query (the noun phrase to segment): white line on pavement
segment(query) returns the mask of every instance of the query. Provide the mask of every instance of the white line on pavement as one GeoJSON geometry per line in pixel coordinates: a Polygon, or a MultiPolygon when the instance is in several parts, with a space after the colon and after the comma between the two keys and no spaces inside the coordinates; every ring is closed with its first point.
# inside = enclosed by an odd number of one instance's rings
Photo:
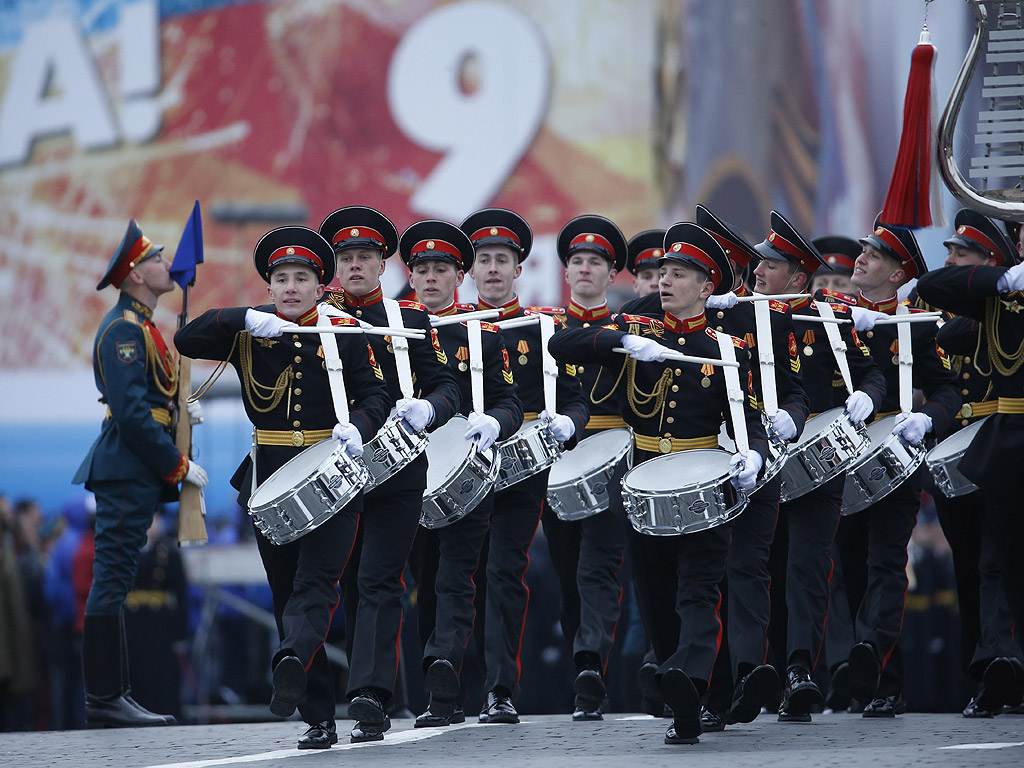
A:
{"type": "Polygon", "coordinates": [[[1024,742],[997,742],[993,743],[988,743],[966,744],[955,745],[940,747],[943,750],[989,750],[1000,749],[1024,746],[1024,742]]]}
{"type": "MultiPolygon", "coordinates": [[[[205,768],[242,763],[266,761],[317,754],[322,754],[327,750],[298,750],[293,748],[262,753],[221,758],[154,765],[146,768],[205,768]]],[[[480,727],[479,723],[466,723],[440,728],[411,729],[390,734],[382,741],[366,742],[355,744],[339,744],[331,747],[331,751],[409,743],[427,739],[431,737],[470,727],[480,727]]]]}

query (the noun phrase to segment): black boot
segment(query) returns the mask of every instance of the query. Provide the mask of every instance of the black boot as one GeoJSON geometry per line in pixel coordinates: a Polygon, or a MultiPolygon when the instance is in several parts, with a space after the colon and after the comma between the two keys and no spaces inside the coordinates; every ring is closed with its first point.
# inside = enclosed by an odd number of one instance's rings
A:
{"type": "Polygon", "coordinates": [[[85,714],[88,727],[125,727],[158,726],[168,724],[163,717],[138,709],[125,698],[121,677],[121,656],[120,617],[115,614],[105,615],[86,615],[84,621],[82,657],[85,692],[85,714]]]}
{"type": "Polygon", "coordinates": [[[134,699],[131,694],[129,665],[128,658],[128,648],[126,636],[124,612],[122,610],[119,615],[120,639],[120,649],[121,687],[125,701],[145,715],[162,718],[166,725],[176,725],[176,718],[171,715],[162,715],[149,711],[134,699]]]}

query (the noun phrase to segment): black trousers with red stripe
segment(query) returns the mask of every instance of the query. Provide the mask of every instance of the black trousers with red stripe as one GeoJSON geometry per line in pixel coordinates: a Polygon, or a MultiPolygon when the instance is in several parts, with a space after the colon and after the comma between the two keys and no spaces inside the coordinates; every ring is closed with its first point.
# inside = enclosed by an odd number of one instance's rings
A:
{"type": "Polygon", "coordinates": [[[482,636],[485,667],[485,687],[488,692],[500,687],[514,694],[521,674],[520,653],[529,598],[525,577],[529,562],[529,549],[539,524],[549,473],[545,470],[495,494],[487,543],[481,559],[480,569],[485,572],[486,585],[477,591],[477,615],[483,619],[483,631],[477,634],[478,649],[482,636]],[[484,595],[484,611],[480,610],[481,591],[484,595]]]}
{"type": "Polygon", "coordinates": [[[361,688],[375,688],[386,706],[390,702],[396,683],[399,656],[398,647],[403,614],[402,601],[406,592],[404,572],[417,531],[422,510],[422,496],[426,483],[426,456],[422,453],[417,459],[384,483],[367,493],[354,549],[343,579],[348,652],[350,669],[348,697],[354,696],[361,688]]]}
{"type": "Polygon", "coordinates": [[[282,656],[295,655],[307,668],[307,687],[305,693],[298,703],[299,712],[305,722],[312,724],[334,718],[336,700],[333,674],[323,648],[333,614],[339,602],[337,584],[351,552],[364,499],[362,493],[322,525],[293,542],[275,546],[257,531],[256,541],[272,593],[274,610],[280,641],[273,658],[275,664],[282,656]]]}
{"type": "Polygon", "coordinates": [[[901,634],[908,580],[906,569],[908,555],[907,548],[920,505],[920,475],[916,473],[888,495],[863,511],[841,518],[837,538],[851,611],[855,614],[855,643],[868,642],[874,646],[882,662],[882,672],[877,695],[886,696],[901,693],[903,685],[903,663],[898,641],[901,634]]]}

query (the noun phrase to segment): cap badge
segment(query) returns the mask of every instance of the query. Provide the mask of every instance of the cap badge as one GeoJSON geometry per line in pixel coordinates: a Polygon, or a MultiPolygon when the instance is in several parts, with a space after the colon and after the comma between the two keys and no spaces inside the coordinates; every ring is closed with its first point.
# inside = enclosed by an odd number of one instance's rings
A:
{"type": "Polygon", "coordinates": [[[957,234],[963,234],[966,230],[966,226],[962,225],[957,229],[957,234]]]}
{"type": "Polygon", "coordinates": [[[769,235],[768,240],[769,242],[773,242],[776,236],[777,235],[773,232],[772,231],[769,235]]]}
{"type": "Polygon", "coordinates": [[[586,242],[591,243],[595,241],[594,235],[590,234],[587,234],[585,238],[586,242]]]}
{"type": "Polygon", "coordinates": [[[874,234],[876,235],[880,235],[884,233],[885,231],[884,227],[879,226],[879,227],[875,229],[874,234]]]}
{"type": "Polygon", "coordinates": [[[350,236],[355,237],[359,235],[359,229],[357,228],[352,228],[350,231],[350,236]]]}
{"type": "Polygon", "coordinates": [[[288,247],[286,250],[286,255],[294,255],[295,251],[294,247],[288,247]]]}
{"type": "Polygon", "coordinates": [[[682,247],[682,243],[678,242],[672,245],[671,250],[675,252],[676,252],[680,251],[682,247]]]}
{"type": "Polygon", "coordinates": [[[435,244],[433,240],[429,240],[426,244],[426,248],[429,250],[434,250],[435,246],[435,244]]]}
{"type": "Polygon", "coordinates": [[[496,236],[498,233],[498,229],[494,227],[490,228],[489,233],[492,236],[496,236]]]}
{"type": "Polygon", "coordinates": [[[662,255],[662,251],[660,249],[656,249],[652,252],[654,257],[659,257],[662,255]]]}

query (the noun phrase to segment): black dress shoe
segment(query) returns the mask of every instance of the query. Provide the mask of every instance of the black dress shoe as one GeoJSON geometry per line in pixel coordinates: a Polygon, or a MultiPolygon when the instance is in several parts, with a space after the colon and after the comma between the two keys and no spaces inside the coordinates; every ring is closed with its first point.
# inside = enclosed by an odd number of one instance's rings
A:
{"type": "Polygon", "coordinates": [[[752,722],[758,715],[762,707],[768,706],[778,697],[779,681],[777,671],[770,665],[761,665],[756,667],[743,678],[739,682],[736,687],[732,704],[726,719],[727,724],[752,722]]]}
{"type": "Polygon", "coordinates": [[[636,680],[637,687],[641,694],[641,711],[656,717],[671,717],[671,714],[665,714],[665,707],[656,679],[657,665],[653,663],[645,663],[638,669],[636,680]]]}
{"type": "Polygon", "coordinates": [[[460,690],[460,682],[458,674],[451,663],[445,659],[437,659],[428,668],[425,675],[425,684],[430,696],[428,710],[432,715],[448,720],[443,725],[450,724],[460,690]]]}
{"type": "Polygon", "coordinates": [[[599,710],[588,711],[576,705],[572,714],[572,720],[575,722],[580,722],[603,721],[603,715],[599,710]]]}
{"type": "Polygon", "coordinates": [[[833,673],[830,688],[824,704],[834,712],[845,712],[850,705],[852,697],[851,680],[851,675],[848,662],[842,662],[833,673]]]}
{"type": "Polygon", "coordinates": [[[702,732],[720,732],[725,730],[726,726],[724,718],[713,710],[703,707],[701,713],[701,720],[702,732]]]}
{"type": "Polygon", "coordinates": [[[879,658],[874,646],[866,642],[856,644],[852,647],[848,659],[850,674],[850,682],[852,695],[862,701],[870,701],[874,699],[878,684],[881,666],[879,658]]]}
{"type": "Polygon", "coordinates": [[[487,697],[487,702],[478,719],[480,723],[497,724],[514,724],[519,723],[519,716],[509,696],[491,690],[487,697]]]}
{"type": "Polygon", "coordinates": [[[671,707],[674,715],[673,724],[666,732],[665,744],[697,744],[702,730],[700,696],[692,682],[681,669],[671,668],[662,674],[659,687],[666,704],[671,707]]]}
{"type": "Polygon", "coordinates": [[[163,715],[151,712],[133,698],[129,689],[124,693],[123,697],[128,704],[145,715],[157,717],[162,719],[164,725],[173,725],[177,724],[176,718],[171,715],[163,715]]]}
{"type": "Polygon", "coordinates": [[[285,656],[275,665],[273,673],[273,692],[269,708],[272,713],[280,717],[288,717],[294,713],[298,699],[302,696],[306,687],[306,675],[304,667],[300,660],[294,656],[285,656]]]}
{"type": "Polygon", "coordinates": [[[977,697],[973,697],[963,711],[963,716],[970,719],[991,718],[998,714],[992,710],[986,709],[979,705],[977,697]]]}
{"type": "Polygon", "coordinates": [[[351,733],[351,743],[357,743],[383,740],[383,734],[391,728],[391,723],[382,704],[374,691],[370,689],[362,689],[351,701],[348,708],[348,716],[356,721],[351,733]]]}
{"type": "Polygon", "coordinates": [[[463,707],[460,705],[456,705],[456,707],[451,718],[451,724],[457,724],[464,723],[466,719],[465,713],[463,707]]]}
{"type": "Polygon", "coordinates": [[[320,722],[309,726],[303,736],[298,739],[297,746],[298,749],[328,749],[334,744],[338,742],[337,730],[335,721],[332,719],[320,722]]]}
{"type": "Polygon", "coordinates": [[[862,716],[866,718],[891,718],[898,714],[906,714],[906,704],[902,694],[898,694],[874,698],[864,709],[862,716]]]}
{"type": "Polygon", "coordinates": [[[442,727],[450,725],[453,722],[454,706],[451,707],[451,714],[447,712],[448,707],[438,708],[432,696],[427,709],[427,710],[415,718],[414,728],[433,727],[442,727]]]}
{"type": "Polygon", "coordinates": [[[169,725],[165,717],[136,707],[124,696],[120,694],[105,696],[86,694],[85,701],[85,714],[87,726],[91,728],[116,727],[149,727],[169,725]]]}
{"type": "Polygon", "coordinates": [[[810,722],[810,713],[813,707],[821,704],[823,699],[820,689],[811,679],[809,670],[801,665],[793,665],[788,668],[786,681],[780,706],[779,717],[779,722],[810,722]]]}
{"type": "Polygon", "coordinates": [[[578,673],[573,685],[573,689],[576,695],[576,701],[578,708],[586,712],[596,712],[604,701],[606,694],[605,686],[599,670],[585,669],[578,673]]]}
{"type": "Polygon", "coordinates": [[[1016,686],[1016,678],[1015,669],[1009,658],[999,657],[989,663],[983,673],[976,698],[980,708],[1000,714],[1004,704],[1012,703],[1013,693],[1016,686]]]}

